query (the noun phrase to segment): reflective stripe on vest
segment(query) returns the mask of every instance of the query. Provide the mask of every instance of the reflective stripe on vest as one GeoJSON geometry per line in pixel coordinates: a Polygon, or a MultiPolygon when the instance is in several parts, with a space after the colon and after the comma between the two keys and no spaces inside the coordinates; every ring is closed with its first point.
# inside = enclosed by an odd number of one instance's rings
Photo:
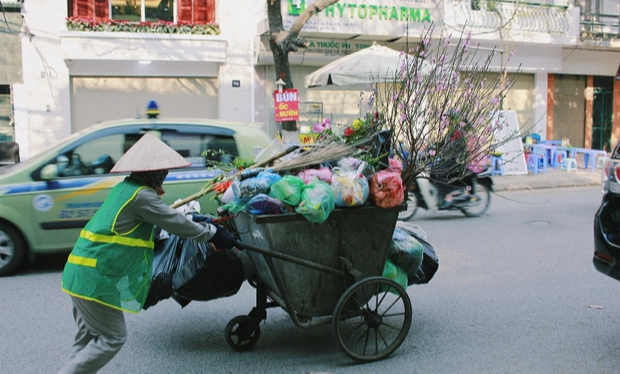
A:
{"type": "Polygon", "coordinates": [[[80,234],[81,238],[88,240],[92,242],[109,243],[119,244],[132,247],[141,247],[153,249],[154,247],[154,242],[135,238],[123,237],[121,236],[96,234],[86,230],[82,230],[80,234]]]}
{"type": "Polygon", "coordinates": [[[96,267],[97,261],[97,259],[93,258],[89,258],[70,254],[68,258],[68,262],[73,264],[85,266],[90,267],[96,267]]]}

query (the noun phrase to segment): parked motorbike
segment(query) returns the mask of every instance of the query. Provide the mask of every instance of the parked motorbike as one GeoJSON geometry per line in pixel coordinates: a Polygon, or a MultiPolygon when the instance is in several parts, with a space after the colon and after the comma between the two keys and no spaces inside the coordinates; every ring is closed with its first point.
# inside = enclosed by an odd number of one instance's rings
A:
{"type": "Polygon", "coordinates": [[[450,185],[448,191],[453,197],[453,201],[447,204],[444,200],[444,196],[440,191],[436,183],[430,181],[427,175],[422,174],[416,178],[415,182],[408,191],[407,209],[400,213],[398,219],[404,221],[413,217],[419,208],[425,209],[434,212],[441,210],[456,210],[461,211],[466,217],[477,217],[482,215],[489,209],[493,187],[493,183],[491,177],[491,170],[488,169],[476,175],[473,179],[475,194],[471,194],[465,186],[456,186],[450,185]]]}

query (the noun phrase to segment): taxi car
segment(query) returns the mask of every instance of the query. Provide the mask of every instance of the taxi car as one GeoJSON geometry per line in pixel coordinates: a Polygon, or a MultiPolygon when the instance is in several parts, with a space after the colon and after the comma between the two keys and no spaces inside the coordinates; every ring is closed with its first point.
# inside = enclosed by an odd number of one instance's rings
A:
{"type": "Polygon", "coordinates": [[[603,168],[602,177],[602,188],[603,196],[601,204],[595,214],[594,223],[594,248],[593,263],[596,270],[616,280],[620,280],[620,141],[614,148],[610,158],[606,162],[603,168]]]}
{"type": "MultiPolygon", "coordinates": [[[[234,156],[251,161],[273,140],[256,125],[209,120],[185,119],[144,118],[101,123],[74,134],[49,149],[26,161],[0,168],[0,276],[12,274],[26,260],[33,260],[36,254],[67,251],[72,248],[81,230],[102,204],[112,187],[122,180],[127,174],[109,174],[115,163],[146,131],[154,134],[188,160],[192,165],[186,168],[170,170],[163,186],[166,192],[162,199],[168,204],[196,193],[221,171],[207,167],[207,160],[226,163],[232,162],[234,156]],[[223,151],[210,153],[206,150],[223,151]]],[[[202,213],[215,213],[216,205],[211,196],[207,195],[199,199],[202,213]]]]}

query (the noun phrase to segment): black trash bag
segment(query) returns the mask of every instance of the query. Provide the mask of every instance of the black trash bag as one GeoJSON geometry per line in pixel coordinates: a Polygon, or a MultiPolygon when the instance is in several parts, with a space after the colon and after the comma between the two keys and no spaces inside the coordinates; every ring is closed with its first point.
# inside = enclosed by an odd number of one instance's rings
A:
{"type": "Polygon", "coordinates": [[[177,269],[182,248],[182,239],[176,236],[170,236],[168,239],[155,241],[154,256],[152,270],[151,284],[143,309],[145,310],[163,300],[169,298],[173,295],[172,280],[173,275],[177,269]]]}
{"type": "Polygon", "coordinates": [[[244,280],[244,268],[241,259],[228,251],[215,252],[210,243],[200,243],[190,239],[183,239],[183,246],[178,267],[172,278],[172,285],[174,292],[173,298],[182,306],[187,305],[191,300],[206,301],[234,295],[238,292],[244,280]]]}
{"type": "Polygon", "coordinates": [[[413,233],[408,232],[413,236],[423,245],[423,257],[422,264],[414,271],[407,273],[408,279],[408,285],[419,284],[426,284],[431,280],[438,269],[439,265],[439,260],[432,245],[413,233]]]}
{"type": "Polygon", "coordinates": [[[373,151],[372,156],[379,159],[379,163],[385,168],[389,167],[389,155],[391,151],[391,141],[390,143],[391,131],[389,130],[382,130],[373,136],[371,143],[371,148],[373,151]]]}

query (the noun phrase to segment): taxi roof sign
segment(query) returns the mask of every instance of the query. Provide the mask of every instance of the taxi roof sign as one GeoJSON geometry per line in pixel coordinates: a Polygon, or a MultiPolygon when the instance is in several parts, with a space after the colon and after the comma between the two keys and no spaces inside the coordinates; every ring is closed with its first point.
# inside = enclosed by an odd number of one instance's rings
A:
{"type": "Polygon", "coordinates": [[[147,106],[146,114],[148,118],[157,118],[160,113],[157,103],[153,100],[150,100],[147,106]]]}

